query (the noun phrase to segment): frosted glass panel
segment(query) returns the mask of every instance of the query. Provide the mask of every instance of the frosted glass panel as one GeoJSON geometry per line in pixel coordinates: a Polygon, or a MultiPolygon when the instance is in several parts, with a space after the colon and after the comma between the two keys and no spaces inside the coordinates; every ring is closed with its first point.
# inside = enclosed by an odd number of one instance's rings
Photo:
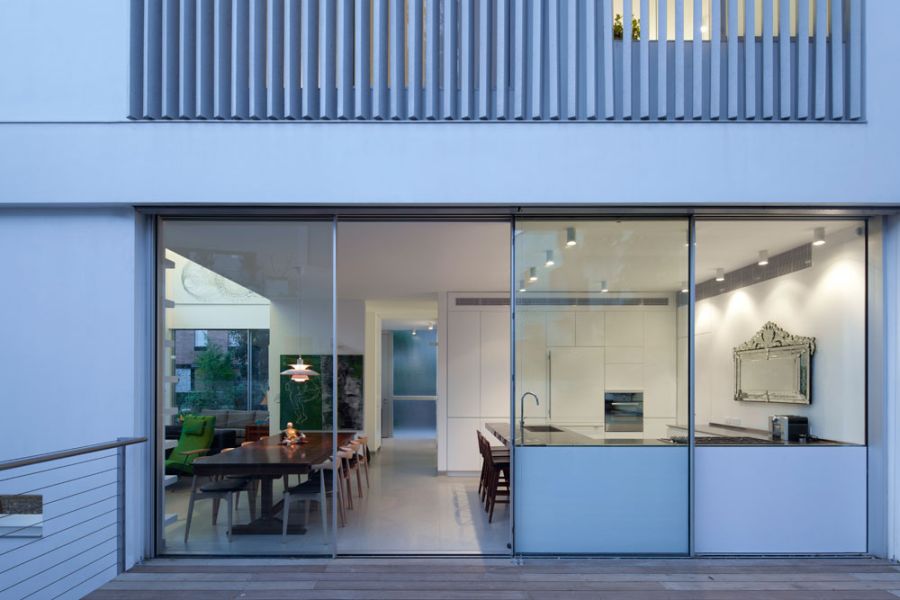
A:
{"type": "Polygon", "coordinates": [[[393,380],[394,384],[393,395],[398,396],[432,396],[436,395],[437,338],[434,330],[417,331],[414,336],[412,331],[393,331],[393,380]]]}

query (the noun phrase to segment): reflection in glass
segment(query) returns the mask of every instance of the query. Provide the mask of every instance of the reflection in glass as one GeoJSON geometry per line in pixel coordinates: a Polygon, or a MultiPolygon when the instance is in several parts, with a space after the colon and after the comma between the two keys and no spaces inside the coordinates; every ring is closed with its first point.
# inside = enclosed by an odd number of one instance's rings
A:
{"type": "MultiPolygon", "coordinates": [[[[333,548],[332,513],[334,504],[330,492],[332,441],[332,222],[246,222],[177,220],[163,223],[161,271],[164,312],[162,323],[161,404],[163,425],[162,535],[167,553],[234,554],[330,554],[333,548]],[[315,361],[319,375],[301,383],[281,374],[298,355],[315,361]],[[289,420],[307,438],[305,445],[282,445],[282,432],[289,420]],[[290,514],[286,516],[282,501],[286,489],[293,489],[290,514]],[[310,518],[304,519],[307,500],[310,518]]],[[[353,393],[352,379],[362,366],[346,359],[338,370],[342,398],[359,400],[360,392],[353,393]]]]}

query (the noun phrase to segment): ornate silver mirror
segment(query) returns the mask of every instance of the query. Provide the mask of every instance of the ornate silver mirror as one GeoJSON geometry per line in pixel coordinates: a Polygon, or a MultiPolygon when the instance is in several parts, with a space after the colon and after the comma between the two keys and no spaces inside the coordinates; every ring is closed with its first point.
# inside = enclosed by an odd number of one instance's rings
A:
{"type": "Polygon", "coordinates": [[[735,401],[746,401],[806,404],[811,403],[811,358],[815,351],[815,338],[794,336],[772,322],[768,322],[748,341],[734,349],[735,373],[735,401]]]}

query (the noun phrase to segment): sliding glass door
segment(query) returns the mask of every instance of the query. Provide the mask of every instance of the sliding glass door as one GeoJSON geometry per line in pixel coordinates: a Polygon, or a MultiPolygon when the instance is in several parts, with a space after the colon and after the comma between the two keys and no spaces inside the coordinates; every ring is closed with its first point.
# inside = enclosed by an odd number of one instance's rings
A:
{"type": "Polygon", "coordinates": [[[688,220],[519,220],[515,224],[514,248],[515,302],[515,407],[509,433],[515,438],[514,475],[515,553],[682,554],[689,552],[688,338],[689,224],[688,220]]]}
{"type": "Polygon", "coordinates": [[[333,325],[333,221],[241,221],[163,220],[158,255],[160,299],[159,358],[159,540],[160,554],[299,554],[330,555],[334,552],[332,484],[334,368],[333,325]],[[304,434],[303,443],[282,443],[295,430],[304,434]]]}

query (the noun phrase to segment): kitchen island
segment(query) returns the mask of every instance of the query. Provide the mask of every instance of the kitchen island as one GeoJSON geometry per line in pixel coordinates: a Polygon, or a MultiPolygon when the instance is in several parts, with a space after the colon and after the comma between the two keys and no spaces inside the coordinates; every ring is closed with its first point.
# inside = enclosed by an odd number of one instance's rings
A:
{"type": "MultiPolygon", "coordinates": [[[[525,425],[524,434],[521,426],[517,424],[515,435],[517,445],[524,446],[655,446],[671,444],[657,439],[629,438],[597,438],[581,434],[565,426],[543,424],[525,425]]],[[[487,422],[484,427],[490,432],[506,447],[510,447],[510,424],[505,422],[487,422]]]]}

